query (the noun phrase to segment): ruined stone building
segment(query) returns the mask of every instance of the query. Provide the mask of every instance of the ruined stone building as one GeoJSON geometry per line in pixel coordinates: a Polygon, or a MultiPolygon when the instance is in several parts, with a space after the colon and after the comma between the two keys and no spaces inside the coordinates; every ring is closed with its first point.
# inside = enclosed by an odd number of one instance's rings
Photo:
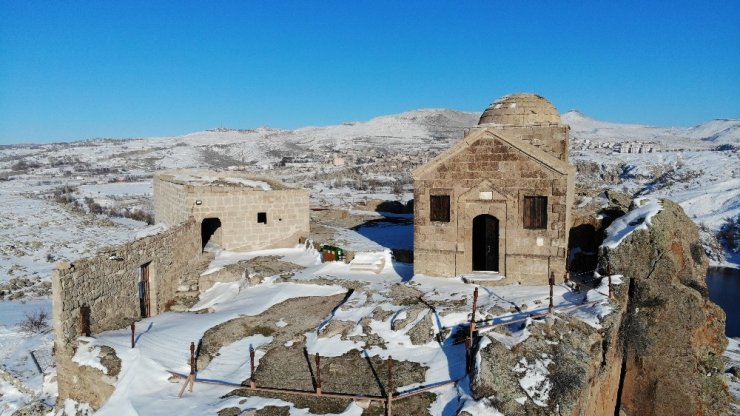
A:
{"type": "Polygon", "coordinates": [[[556,109],[546,98],[533,94],[517,94],[502,97],[490,105],[482,115],[478,125],[466,131],[463,140],[413,172],[415,205],[414,236],[415,273],[439,276],[452,276],[476,272],[497,273],[505,277],[501,283],[520,282],[534,284],[545,284],[551,271],[560,279],[565,271],[568,233],[571,224],[570,211],[574,193],[575,169],[568,161],[569,135],[570,127],[562,122],[556,109]]]}
{"type": "Polygon", "coordinates": [[[201,227],[201,242],[203,247],[210,241],[227,250],[244,251],[280,247],[291,247],[309,235],[309,196],[306,190],[289,188],[275,181],[264,179],[255,179],[237,172],[220,173],[210,171],[180,170],[155,173],[153,185],[156,222],[173,226],[186,221],[192,216],[201,227]]]}
{"type": "Polygon", "coordinates": [[[108,397],[112,392],[113,385],[99,382],[99,377],[90,376],[94,372],[73,362],[78,337],[126,327],[132,322],[173,309],[182,298],[197,293],[200,274],[209,263],[210,257],[203,255],[204,246],[211,241],[228,250],[250,250],[278,247],[292,247],[309,234],[309,204],[307,191],[289,188],[274,181],[251,178],[243,174],[188,170],[157,173],[154,180],[155,221],[167,225],[128,243],[102,249],[96,255],[71,262],[60,262],[52,274],[53,319],[60,400],[68,397],[100,407],[100,397],[108,397]]]}

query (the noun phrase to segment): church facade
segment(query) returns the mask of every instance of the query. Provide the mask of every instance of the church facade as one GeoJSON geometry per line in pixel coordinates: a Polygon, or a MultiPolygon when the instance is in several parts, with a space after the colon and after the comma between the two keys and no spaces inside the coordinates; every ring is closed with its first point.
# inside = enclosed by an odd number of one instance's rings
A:
{"type": "Polygon", "coordinates": [[[513,94],[496,100],[483,114],[478,125],[466,131],[462,141],[414,171],[414,255],[415,273],[436,276],[452,276],[468,274],[490,275],[501,278],[500,283],[546,284],[551,271],[559,280],[566,270],[568,235],[571,224],[570,208],[574,197],[575,168],[568,160],[569,126],[562,123],[558,112],[548,100],[535,94],[513,94]]]}

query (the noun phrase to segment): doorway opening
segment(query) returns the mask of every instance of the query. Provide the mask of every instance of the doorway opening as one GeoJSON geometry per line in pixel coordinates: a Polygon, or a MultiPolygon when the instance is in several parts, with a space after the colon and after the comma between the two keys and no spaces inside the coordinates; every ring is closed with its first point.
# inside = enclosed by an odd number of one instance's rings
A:
{"type": "Polygon", "coordinates": [[[499,220],[493,216],[484,214],[473,218],[472,252],[473,271],[486,271],[499,272],[499,220]]]}
{"type": "Polygon", "coordinates": [[[221,226],[221,222],[219,218],[205,218],[201,223],[201,231],[202,249],[204,249],[207,244],[215,233],[219,230],[221,226]]]}
{"type": "Polygon", "coordinates": [[[151,263],[147,263],[139,267],[139,300],[140,314],[141,318],[146,318],[151,316],[151,311],[150,307],[151,301],[150,276],[149,267],[151,263]]]}

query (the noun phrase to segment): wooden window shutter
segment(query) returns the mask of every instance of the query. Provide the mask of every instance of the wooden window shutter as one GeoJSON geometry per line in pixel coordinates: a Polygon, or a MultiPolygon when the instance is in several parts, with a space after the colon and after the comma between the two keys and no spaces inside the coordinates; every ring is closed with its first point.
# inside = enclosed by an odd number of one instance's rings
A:
{"type": "Polygon", "coordinates": [[[450,221],[450,195],[430,195],[430,221],[446,222],[450,221]]]}
{"type": "Polygon", "coordinates": [[[523,218],[524,228],[529,229],[547,229],[547,196],[524,196],[523,218]]]}

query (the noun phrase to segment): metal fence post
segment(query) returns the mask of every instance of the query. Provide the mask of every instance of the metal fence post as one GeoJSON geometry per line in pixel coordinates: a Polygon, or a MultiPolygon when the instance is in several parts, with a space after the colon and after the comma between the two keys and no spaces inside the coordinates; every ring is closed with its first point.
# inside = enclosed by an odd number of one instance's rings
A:
{"type": "Polygon", "coordinates": [[[386,416],[392,416],[392,410],[393,390],[392,371],[393,367],[392,356],[389,356],[388,361],[388,369],[387,378],[388,376],[386,392],[387,397],[386,416]]]}
{"type": "Polygon", "coordinates": [[[190,374],[191,380],[189,390],[191,392],[193,391],[193,387],[195,380],[196,367],[195,354],[195,346],[194,342],[191,342],[190,349],[191,356],[190,361],[190,374]]]}
{"type": "Polygon", "coordinates": [[[250,387],[251,389],[255,389],[256,385],[255,378],[254,373],[255,375],[255,351],[252,345],[250,345],[250,387]]]}
{"type": "Polygon", "coordinates": [[[549,305],[548,312],[551,316],[552,315],[554,311],[554,289],[555,279],[554,272],[550,272],[549,283],[549,305]]]}
{"type": "Polygon", "coordinates": [[[472,369],[473,357],[472,358],[473,350],[473,345],[476,332],[476,313],[478,297],[478,287],[476,287],[474,291],[473,304],[470,321],[469,328],[469,332],[466,341],[466,371],[470,371],[472,369]]]}
{"type": "Polygon", "coordinates": [[[321,396],[322,392],[321,372],[320,363],[320,357],[318,351],[315,355],[316,371],[316,392],[317,396],[321,396]]]}
{"type": "Polygon", "coordinates": [[[194,342],[191,342],[190,347],[190,373],[180,391],[178,395],[181,398],[183,394],[186,387],[189,387],[189,392],[193,392],[193,387],[195,380],[196,375],[195,374],[195,346],[194,342]]]}

